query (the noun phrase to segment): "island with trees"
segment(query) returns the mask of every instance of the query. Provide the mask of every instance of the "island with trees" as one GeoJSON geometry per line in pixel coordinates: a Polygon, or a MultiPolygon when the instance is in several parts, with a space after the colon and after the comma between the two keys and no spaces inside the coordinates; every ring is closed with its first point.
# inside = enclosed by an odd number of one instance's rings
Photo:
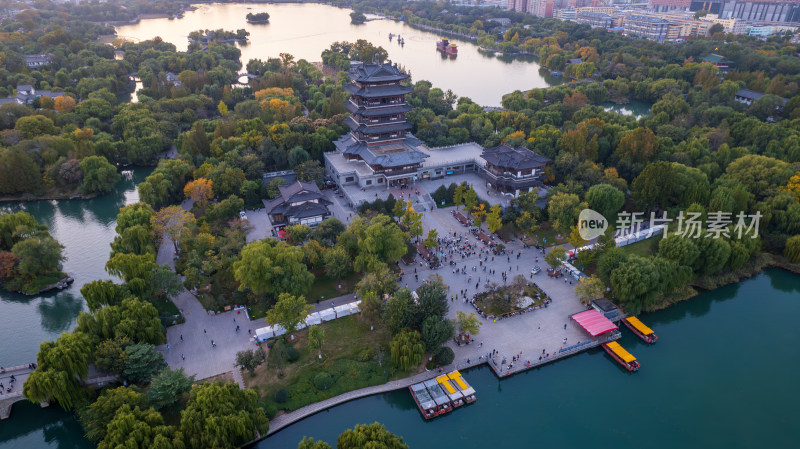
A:
{"type": "Polygon", "coordinates": [[[359,11],[353,11],[350,15],[352,24],[362,24],[366,22],[367,20],[366,16],[361,12],[359,11]]]}
{"type": "Polygon", "coordinates": [[[270,17],[269,13],[265,12],[261,12],[259,13],[247,13],[246,18],[247,22],[251,24],[264,24],[269,23],[269,19],[270,17]]]}
{"type": "Polygon", "coordinates": [[[63,254],[64,246],[51,236],[47,227],[38,223],[35,218],[25,211],[11,213],[0,212],[0,285],[7,290],[29,295],[33,295],[51,290],[65,288],[73,279],[61,271],[65,258],[63,254]]]}

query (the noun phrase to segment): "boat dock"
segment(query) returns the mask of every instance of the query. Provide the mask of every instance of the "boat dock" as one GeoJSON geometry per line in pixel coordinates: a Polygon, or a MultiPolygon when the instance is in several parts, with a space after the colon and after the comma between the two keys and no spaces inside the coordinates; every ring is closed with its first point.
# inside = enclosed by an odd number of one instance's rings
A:
{"type": "Polygon", "coordinates": [[[476,400],[475,392],[463,378],[458,370],[447,374],[418,383],[409,386],[409,390],[423,417],[429,419],[446,414],[458,407],[476,400]]]}

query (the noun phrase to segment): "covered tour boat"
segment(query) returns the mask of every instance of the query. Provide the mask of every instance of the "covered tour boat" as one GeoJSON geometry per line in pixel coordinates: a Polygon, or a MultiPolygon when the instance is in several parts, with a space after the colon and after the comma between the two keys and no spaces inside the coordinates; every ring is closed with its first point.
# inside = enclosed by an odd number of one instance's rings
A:
{"type": "Polygon", "coordinates": [[[443,37],[440,42],[439,40],[436,45],[438,50],[448,55],[452,56],[456,56],[458,52],[457,45],[453,43],[449,43],[448,39],[443,37]]]}
{"type": "Polygon", "coordinates": [[[440,415],[452,411],[453,409],[450,399],[446,394],[436,379],[431,379],[423,383],[429,392],[431,397],[437,406],[438,412],[440,415]]]}
{"type": "Polygon", "coordinates": [[[658,336],[654,332],[654,331],[647,326],[642,323],[638,318],[634,317],[626,317],[623,321],[626,326],[635,334],[648,343],[654,343],[658,340],[658,336]]]}
{"type": "Polygon", "coordinates": [[[464,397],[462,392],[453,385],[451,380],[445,374],[436,378],[436,380],[440,385],[446,394],[449,398],[453,407],[458,407],[465,404],[464,397]]]}
{"type": "Polygon", "coordinates": [[[439,415],[436,404],[431,397],[428,391],[422,383],[420,383],[409,386],[412,396],[420,411],[425,419],[430,419],[439,415]]]}
{"type": "Polygon", "coordinates": [[[604,350],[629,371],[638,371],[640,365],[636,358],[619,345],[615,340],[611,342],[602,344],[604,350]]]}
{"type": "Polygon", "coordinates": [[[461,375],[458,370],[448,373],[447,377],[452,381],[453,386],[460,390],[464,397],[467,403],[473,403],[476,399],[475,390],[471,387],[461,375]]]}

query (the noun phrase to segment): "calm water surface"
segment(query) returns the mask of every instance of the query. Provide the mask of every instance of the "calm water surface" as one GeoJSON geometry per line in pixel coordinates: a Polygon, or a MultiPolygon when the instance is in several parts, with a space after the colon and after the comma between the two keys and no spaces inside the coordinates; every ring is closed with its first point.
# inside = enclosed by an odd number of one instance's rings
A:
{"type": "MultiPolygon", "coordinates": [[[[243,66],[251,59],[266,59],[287,51],[298,59],[321,62],[321,53],[337,40],[354,42],[358,39],[366,39],[387,49],[390,59],[409,70],[414,80],[429,80],[436,87],[453,90],[457,95],[469,97],[477,103],[488,106],[500,106],[502,95],[518,90],[546,87],[550,84],[539,71],[539,65],[529,60],[501,58],[479,52],[476,44],[456,39],[450,39],[458,45],[458,54],[456,58],[443,57],[435,48],[436,41],[441,37],[437,34],[414,29],[402,23],[386,20],[374,20],[358,26],[350,23],[350,10],[319,4],[201,4],[196,11],[187,12],[183,19],[147,19],[137,24],[116,27],[119,36],[136,40],[147,40],[158,36],[185,52],[188,46],[187,36],[190,32],[202,29],[219,29],[234,30],[243,28],[250,32],[249,42],[241,46],[243,66]],[[270,24],[247,24],[245,17],[248,12],[265,12],[270,13],[270,24]],[[402,48],[395,37],[390,43],[388,33],[399,34],[406,40],[402,48]]],[[[551,83],[559,83],[554,79],[550,79],[551,83]]]]}
{"type": "Polygon", "coordinates": [[[615,112],[619,114],[631,116],[635,117],[637,120],[644,116],[649,115],[652,105],[653,104],[636,100],[632,100],[626,104],[604,103],[602,106],[605,110],[615,112]]]}
{"type": "Polygon", "coordinates": [[[304,434],[334,444],[339,433],[357,424],[378,421],[405,439],[411,448],[481,449],[495,447],[581,448],[587,447],[648,448],[706,447],[723,448],[796,448],[797,403],[800,397],[796,374],[800,368],[800,340],[794,322],[800,311],[800,277],[774,268],[746,281],[709,292],[664,311],[643,316],[643,320],[661,336],[658,344],[648,346],[625,329],[621,344],[638,358],[643,366],[638,373],[628,374],[599,348],[499,382],[488,367],[469,370],[464,376],[477,389],[478,402],[426,423],[406,390],[354,401],[320,413],[287,428],[257,445],[257,449],[294,448],[304,434]]]}

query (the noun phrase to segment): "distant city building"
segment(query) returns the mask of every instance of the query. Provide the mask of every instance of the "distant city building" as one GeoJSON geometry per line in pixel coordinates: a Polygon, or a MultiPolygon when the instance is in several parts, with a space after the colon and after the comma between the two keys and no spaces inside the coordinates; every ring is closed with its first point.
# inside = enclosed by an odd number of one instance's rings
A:
{"type": "Polygon", "coordinates": [[[576,20],[578,23],[587,24],[594,28],[610,28],[612,25],[612,20],[611,15],[603,13],[597,12],[584,12],[582,11],[577,13],[576,20]]]}
{"type": "Polygon", "coordinates": [[[714,0],[708,1],[692,0],[689,7],[691,11],[705,10],[722,18],[736,18],[751,21],[776,22],[797,22],[800,18],[800,3],[796,0],[714,0]]]}
{"type": "Polygon", "coordinates": [[[508,0],[508,9],[520,12],[527,12],[527,8],[528,0],[508,0]]]}
{"type": "Polygon", "coordinates": [[[667,37],[670,21],[661,18],[639,14],[632,14],[625,16],[624,22],[625,34],[634,35],[654,40],[658,42],[663,42],[667,37]]]}
{"type": "Polygon", "coordinates": [[[535,16],[544,18],[553,17],[553,13],[554,5],[553,0],[528,0],[527,8],[527,12],[535,16]]]}
{"type": "Polygon", "coordinates": [[[560,20],[565,21],[569,20],[574,21],[576,18],[576,13],[575,9],[562,9],[557,12],[559,12],[558,17],[560,20]]]}

